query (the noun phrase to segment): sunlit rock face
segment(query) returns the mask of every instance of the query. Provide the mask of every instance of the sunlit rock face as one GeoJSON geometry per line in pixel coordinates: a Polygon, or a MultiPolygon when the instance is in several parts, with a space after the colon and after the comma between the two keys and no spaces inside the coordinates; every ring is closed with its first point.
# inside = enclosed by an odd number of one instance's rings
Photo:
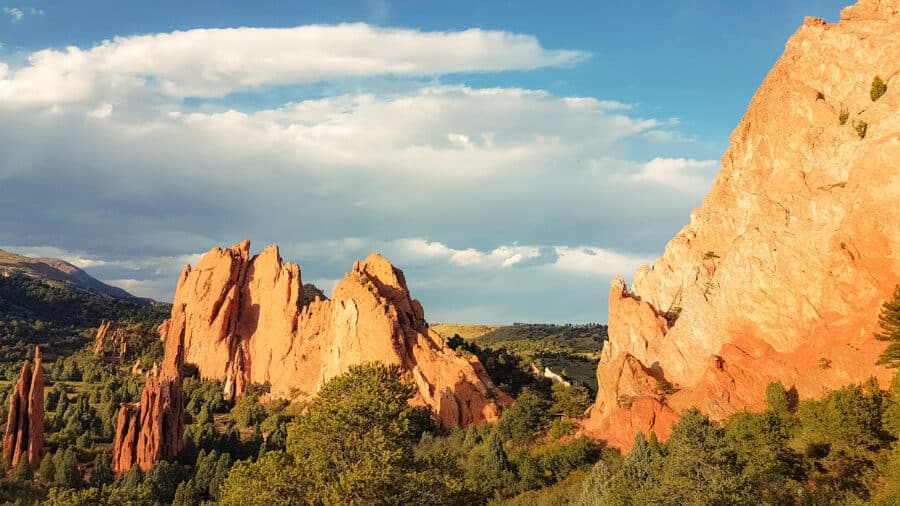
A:
{"type": "Polygon", "coordinates": [[[900,281],[900,34],[900,3],[896,0],[863,0],[843,10],[838,25],[808,17],[758,90],[733,135],[714,186],[685,228],[668,244],[661,259],[637,272],[630,292],[620,278],[613,282],[609,304],[609,336],[598,370],[600,389],[584,430],[628,449],[636,431],[653,431],[665,438],[679,411],[694,405],[717,420],[742,409],[763,409],[766,384],[778,379],[805,399],[874,375],[884,382],[889,372],[873,365],[885,344],[873,339],[880,307],[900,281]],[[873,102],[871,88],[876,75],[888,83],[886,93],[873,102]]]}
{"type": "Polygon", "coordinates": [[[25,360],[18,380],[9,397],[9,409],[3,441],[3,456],[12,466],[16,466],[23,458],[27,458],[32,469],[37,469],[44,455],[44,381],[42,361],[40,350],[36,345],[33,368],[31,361],[25,360]]]}
{"type": "Polygon", "coordinates": [[[331,300],[304,300],[299,266],[283,262],[275,245],[251,258],[249,240],[226,249],[214,248],[204,255],[194,268],[186,267],[178,283],[171,318],[160,327],[164,339],[183,338],[186,362],[196,365],[202,377],[224,381],[226,398],[240,398],[249,383],[270,383],[273,397],[300,399],[312,397],[326,381],[348,370],[349,366],[374,361],[399,365],[419,390],[415,402],[432,407],[441,426],[450,427],[498,419],[500,404],[512,402],[508,396],[494,387],[477,357],[459,358],[426,323],[421,303],[411,298],[402,272],[376,252],[354,267],[336,287],[331,300]]]}

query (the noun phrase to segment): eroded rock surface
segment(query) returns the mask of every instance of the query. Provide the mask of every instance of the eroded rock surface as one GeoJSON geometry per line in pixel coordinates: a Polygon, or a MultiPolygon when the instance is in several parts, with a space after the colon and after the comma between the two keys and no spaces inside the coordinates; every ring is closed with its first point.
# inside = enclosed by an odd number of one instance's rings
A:
{"type": "Polygon", "coordinates": [[[27,458],[30,465],[33,469],[37,469],[44,454],[44,387],[43,370],[40,349],[35,346],[34,367],[28,359],[24,361],[21,373],[14,390],[10,395],[10,402],[3,442],[3,457],[9,461],[13,466],[17,465],[22,458],[27,458]]]}
{"type": "Polygon", "coordinates": [[[755,95],[722,160],[722,169],[703,203],[653,266],[641,267],[629,292],[621,279],[614,280],[610,294],[609,335],[598,370],[600,390],[584,430],[628,449],[636,430],[652,430],[665,437],[677,412],[694,405],[718,420],[741,409],[763,409],[765,385],[776,379],[797,390],[801,398],[818,397],[826,390],[875,376],[885,381],[890,373],[873,365],[885,344],[873,339],[880,307],[900,281],[900,90],[900,4],[897,0],[864,0],[842,11],[838,25],[807,17],[755,95]],[[876,75],[888,83],[887,92],[873,103],[869,91],[876,75]]]}
{"type": "Polygon", "coordinates": [[[145,386],[139,403],[123,403],[120,408],[114,444],[112,464],[113,470],[118,476],[126,472],[135,465],[145,472],[157,461],[174,459],[180,453],[183,444],[184,420],[184,398],[182,386],[182,369],[184,353],[181,336],[172,336],[166,341],[163,364],[159,370],[155,365],[148,373],[145,386]]]}
{"type": "Polygon", "coordinates": [[[403,273],[376,252],[355,266],[336,287],[331,300],[304,300],[299,266],[283,262],[275,245],[251,258],[249,240],[226,249],[211,249],[193,268],[186,266],[178,283],[171,318],[160,327],[165,339],[184,336],[185,361],[196,365],[202,377],[225,381],[226,397],[239,398],[249,383],[271,383],[271,396],[295,399],[311,398],[327,380],[344,372],[352,365],[373,361],[400,365],[418,387],[417,402],[432,407],[440,424],[449,427],[498,419],[498,403],[512,402],[508,396],[495,388],[477,358],[459,358],[427,324],[421,304],[410,296],[403,273]]]}

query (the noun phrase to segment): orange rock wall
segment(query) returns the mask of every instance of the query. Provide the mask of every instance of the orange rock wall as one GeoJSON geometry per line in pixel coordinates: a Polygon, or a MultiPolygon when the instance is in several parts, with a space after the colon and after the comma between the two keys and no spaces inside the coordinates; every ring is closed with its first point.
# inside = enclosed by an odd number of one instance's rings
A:
{"type": "Polygon", "coordinates": [[[346,371],[352,365],[373,361],[400,365],[418,387],[417,403],[432,407],[440,424],[449,427],[498,419],[498,403],[508,403],[512,400],[494,387],[477,358],[459,358],[427,324],[421,304],[411,298],[402,272],[376,253],[354,267],[336,287],[331,300],[304,301],[299,266],[282,262],[276,245],[251,258],[249,240],[225,249],[213,248],[192,268],[187,265],[178,283],[171,318],[160,327],[164,337],[184,335],[186,361],[197,365],[202,377],[225,381],[226,397],[239,398],[249,383],[270,383],[272,396],[299,399],[312,397],[327,380],[346,371]]]}
{"type": "Polygon", "coordinates": [[[718,420],[741,409],[763,409],[765,385],[776,380],[797,388],[801,398],[818,397],[825,391],[875,375],[885,382],[890,372],[873,364],[885,345],[873,339],[880,307],[900,281],[900,90],[900,0],[864,0],[842,11],[839,25],[808,17],[786,46],[785,52],[765,79],[732,137],[714,186],[687,226],[668,244],[661,259],[638,270],[630,293],[620,277],[612,283],[609,306],[609,336],[598,370],[600,389],[585,430],[628,449],[636,430],[653,430],[665,438],[676,412],[695,405],[718,420]],[[870,98],[871,82],[876,75],[888,82],[888,92],[874,103],[870,98]],[[672,384],[668,394],[660,392],[659,380],[672,384]],[[864,139],[857,132],[863,122],[867,125],[864,139]]]}

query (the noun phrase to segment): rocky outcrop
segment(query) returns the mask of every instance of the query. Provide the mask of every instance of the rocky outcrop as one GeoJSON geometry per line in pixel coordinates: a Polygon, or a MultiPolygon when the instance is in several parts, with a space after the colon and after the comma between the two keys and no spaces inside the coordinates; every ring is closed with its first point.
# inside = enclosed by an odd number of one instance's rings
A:
{"type": "Polygon", "coordinates": [[[507,395],[495,388],[476,357],[461,358],[448,348],[441,337],[429,329],[421,304],[410,296],[403,273],[377,253],[356,265],[335,288],[332,299],[304,300],[299,266],[283,262],[276,245],[251,258],[249,240],[228,248],[210,250],[193,269],[187,265],[178,281],[171,318],[162,325],[161,334],[168,340],[184,336],[185,361],[196,365],[202,377],[224,381],[226,397],[239,398],[249,383],[270,383],[272,396],[295,399],[311,398],[327,380],[344,372],[352,365],[373,361],[399,365],[419,388],[416,402],[432,407],[441,425],[449,427],[497,419],[499,403],[512,402],[507,395]]]}
{"type": "Polygon", "coordinates": [[[10,406],[3,441],[3,457],[13,466],[17,465],[22,458],[27,458],[32,468],[37,470],[44,454],[44,388],[43,369],[40,350],[35,346],[34,367],[28,360],[24,362],[20,376],[10,396],[10,406]]]}
{"type": "Polygon", "coordinates": [[[805,398],[875,375],[884,381],[890,373],[873,365],[885,344],[873,339],[880,307],[900,281],[900,57],[900,4],[895,0],[864,0],[842,11],[839,25],[809,17],[787,44],[784,54],[765,79],[732,137],[715,184],[703,203],[653,266],[641,267],[629,292],[621,278],[613,281],[609,304],[609,335],[598,370],[599,392],[584,430],[628,449],[636,430],[653,431],[664,438],[677,412],[694,405],[717,419],[743,409],[763,409],[765,386],[778,379],[805,398]],[[876,75],[888,83],[886,93],[873,102],[870,88],[876,75]]]}
{"type": "Polygon", "coordinates": [[[112,465],[115,475],[121,475],[136,465],[145,472],[157,461],[174,459],[182,450],[185,415],[182,382],[182,370],[184,355],[182,340],[176,335],[166,341],[163,364],[159,370],[155,365],[147,374],[147,378],[139,403],[123,403],[120,408],[114,442],[112,465]]]}

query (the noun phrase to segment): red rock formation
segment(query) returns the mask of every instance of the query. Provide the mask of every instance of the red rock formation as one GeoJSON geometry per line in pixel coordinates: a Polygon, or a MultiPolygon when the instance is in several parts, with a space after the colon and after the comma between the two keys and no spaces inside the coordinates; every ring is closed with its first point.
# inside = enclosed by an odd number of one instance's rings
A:
{"type": "Polygon", "coordinates": [[[240,397],[248,383],[270,383],[273,397],[311,398],[327,380],[346,371],[351,365],[374,361],[400,365],[419,388],[416,402],[433,408],[440,423],[447,427],[498,419],[498,403],[512,402],[507,395],[495,388],[476,357],[461,358],[448,348],[441,337],[428,328],[421,303],[411,298],[402,272],[376,253],[356,265],[335,288],[332,300],[304,301],[299,266],[282,262],[276,245],[251,258],[249,240],[227,249],[211,249],[193,269],[187,265],[178,283],[171,318],[160,327],[166,340],[183,336],[186,362],[196,364],[202,377],[225,381],[226,397],[240,397]]]}
{"type": "Polygon", "coordinates": [[[900,86],[900,4],[895,0],[863,0],[842,12],[839,25],[809,18],[787,44],[785,53],[765,79],[732,137],[716,182],[689,224],[668,244],[662,258],[638,271],[631,293],[620,278],[614,281],[610,295],[609,336],[598,370],[599,393],[584,430],[628,449],[636,430],[653,430],[664,437],[677,412],[694,405],[718,420],[739,410],[764,408],[765,385],[778,379],[805,398],[875,375],[884,382],[890,373],[873,365],[885,344],[873,339],[880,307],[900,281],[900,86]],[[888,80],[888,92],[873,103],[869,86],[876,75],[888,80]],[[661,379],[671,384],[668,394],[658,391],[661,379]]]}
{"type": "Polygon", "coordinates": [[[39,348],[35,346],[34,369],[29,361],[25,360],[20,376],[15,389],[10,396],[10,407],[3,442],[3,457],[9,461],[13,466],[17,465],[23,456],[27,458],[32,468],[37,469],[42,459],[44,452],[44,387],[42,362],[39,348]]]}
{"type": "Polygon", "coordinates": [[[142,324],[132,325],[122,325],[116,322],[112,321],[103,320],[95,333],[94,356],[102,356],[110,350],[120,358],[124,357],[128,351],[128,344],[129,334],[135,334],[141,332],[144,328],[142,324]]]}
{"type": "Polygon", "coordinates": [[[158,460],[175,458],[181,451],[185,417],[182,384],[183,347],[181,337],[176,335],[167,340],[162,368],[158,371],[155,366],[147,375],[146,383],[139,403],[123,403],[120,409],[114,443],[112,468],[118,476],[127,471],[136,464],[145,472],[158,460]]]}

